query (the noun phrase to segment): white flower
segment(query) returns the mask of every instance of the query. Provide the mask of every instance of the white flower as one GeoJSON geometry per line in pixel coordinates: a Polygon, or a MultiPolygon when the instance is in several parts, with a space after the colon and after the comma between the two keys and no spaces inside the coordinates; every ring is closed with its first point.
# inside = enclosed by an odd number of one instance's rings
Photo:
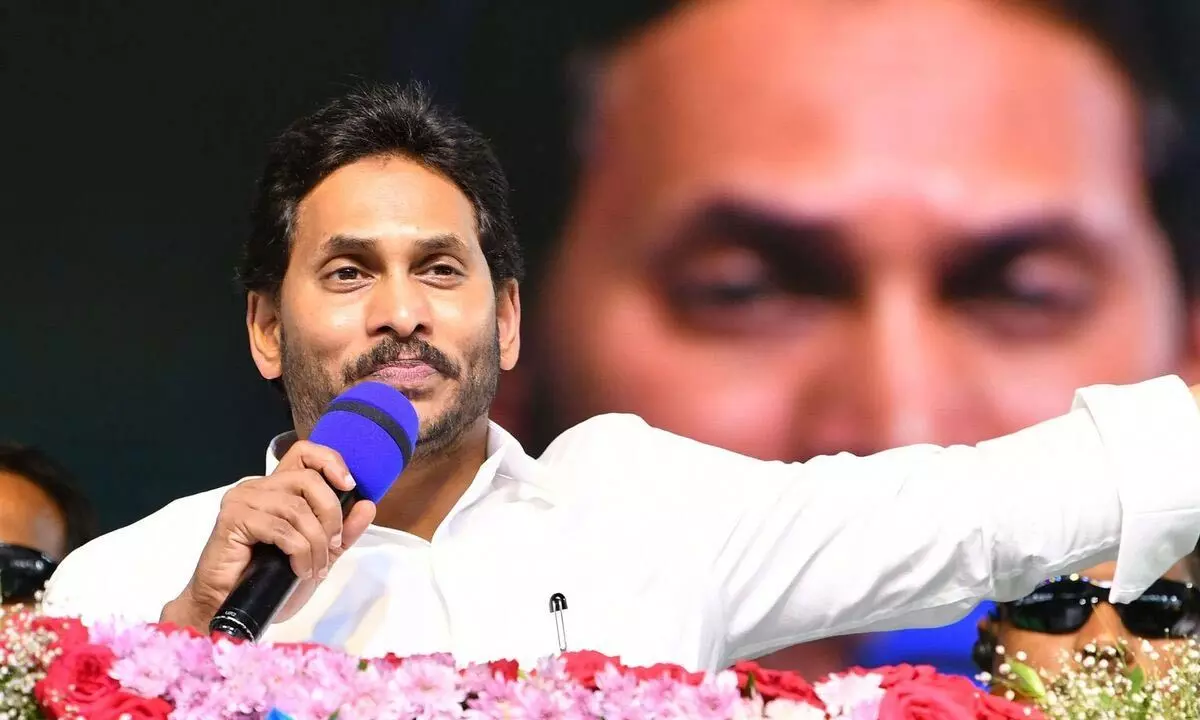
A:
{"type": "Polygon", "coordinates": [[[818,696],[825,704],[831,716],[835,718],[843,717],[848,719],[873,718],[886,692],[880,687],[882,676],[872,673],[861,675],[849,674],[831,677],[826,681],[815,685],[815,690],[818,696]]]}
{"type": "Polygon", "coordinates": [[[785,699],[778,699],[765,704],[765,717],[769,720],[827,720],[825,711],[806,703],[785,699]]]}

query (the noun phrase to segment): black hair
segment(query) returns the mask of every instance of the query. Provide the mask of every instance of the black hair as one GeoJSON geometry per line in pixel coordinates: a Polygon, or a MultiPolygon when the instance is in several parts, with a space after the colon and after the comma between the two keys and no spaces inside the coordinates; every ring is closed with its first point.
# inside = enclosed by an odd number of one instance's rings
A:
{"type": "Polygon", "coordinates": [[[251,226],[237,274],[243,290],[278,294],[287,266],[298,206],[317,184],[340,168],[369,157],[396,156],[409,159],[449,179],[464,193],[474,208],[480,241],[494,283],[523,279],[523,259],[508,207],[508,180],[485,137],[460,120],[437,107],[420,85],[372,84],[359,87],[292,124],[271,143],[251,214],[251,226]]]}
{"type": "Polygon", "coordinates": [[[62,466],[38,448],[10,442],[0,442],[0,470],[22,477],[38,487],[47,494],[58,507],[65,521],[65,550],[69,553],[97,536],[99,526],[96,514],[91,504],[77,486],[71,474],[62,466]]]}

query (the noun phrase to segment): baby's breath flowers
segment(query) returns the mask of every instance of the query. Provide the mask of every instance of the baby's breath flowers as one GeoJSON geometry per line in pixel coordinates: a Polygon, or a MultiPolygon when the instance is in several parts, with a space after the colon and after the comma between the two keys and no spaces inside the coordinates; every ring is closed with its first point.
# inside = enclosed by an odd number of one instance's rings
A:
{"type": "Polygon", "coordinates": [[[1200,643],[1195,639],[1174,641],[1161,649],[1156,649],[1146,642],[1142,647],[1143,655],[1155,663],[1153,667],[1145,668],[1129,662],[1132,655],[1126,645],[1098,647],[1091,644],[1073,655],[1065,655],[1061,666],[1056,672],[1028,667],[1021,652],[1009,659],[1001,646],[996,651],[1002,656],[996,676],[980,677],[985,682],[998,683],[1006,688],[1008,697],[1024,698],[1041,708],[1048,720],[1192,720],[1200,717],[1200,643]],[[1166,665],[1165,671],[1154,669],[1166,665]]]}
{"type": "Polygon", "coordinates": [[[53,647],[56,637],[50,629],[36,627],[33,621],[41,610],[37,605],[30,607],[17,606],[0,610],[0,720],[39,720],[44,717],[34,696],[34,686],[46,675],[46,669],[59,651],[53,647]]]}

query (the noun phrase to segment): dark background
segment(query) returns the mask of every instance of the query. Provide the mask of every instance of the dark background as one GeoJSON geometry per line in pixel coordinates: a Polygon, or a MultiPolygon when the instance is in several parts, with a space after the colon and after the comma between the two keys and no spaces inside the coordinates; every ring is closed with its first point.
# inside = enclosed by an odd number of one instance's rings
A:
{"type": "Polygon", "coordinates": [[[447,40],[470,11],[469,3],[355,1],[343,3],[154,3],[21,2],[0,8],[4,166],[0,226],[4,262],[0,298],[0,438],[37,444],[68,465],[97,504],[106,530],[133,521],[179,496],[261,472],[266,443],[289,423],[282,401],[258,375],[246,349],[242,298],[232,278],[258,168],[268,139],[292,120],[361,79],[386,80],[416,74],[437,85],[439,75],[454,77],[456,50],[447,40]]]}

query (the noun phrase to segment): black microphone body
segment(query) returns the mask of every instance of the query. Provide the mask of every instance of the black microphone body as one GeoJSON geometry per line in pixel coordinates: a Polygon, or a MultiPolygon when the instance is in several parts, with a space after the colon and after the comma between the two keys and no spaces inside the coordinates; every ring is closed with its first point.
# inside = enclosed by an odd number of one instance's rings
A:
{"type": "MultiPolygon", "coordinates": [[[[210,632],[223,634],[236,639],[255,642],[259,639],[299,584],[300,580],[291,567],[289,558],[279,547],[268,544],[258,544],[252,547],[252,559],[239,583],[226,599],[211,621],[209,627],[210,632]]],[[[364,498],[354,489],[347,491],[336,491],[345,518],[354,504],[364,498]]]]}

